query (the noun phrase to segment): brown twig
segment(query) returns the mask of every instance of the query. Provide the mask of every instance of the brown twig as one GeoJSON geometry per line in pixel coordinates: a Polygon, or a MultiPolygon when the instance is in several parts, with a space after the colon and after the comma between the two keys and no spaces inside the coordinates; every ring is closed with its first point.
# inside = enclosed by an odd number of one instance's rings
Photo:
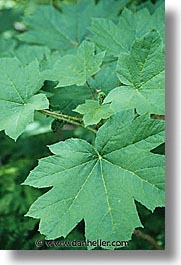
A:
{"type": "Polygon", "coordinates": [[[165,120],[165,115],[151,114],[151,117],[152,119],[165,120]]]}
{"type": "Polygon", "coordinates": [[[155,249],[159,250],[163,250],[164,249],[160,246],[158,244],[154,238],[149,235],[144,233],[140,230],[139,229],[135,229],[134,231],[134,235],[140,238],[149,242],[155,249]]]}

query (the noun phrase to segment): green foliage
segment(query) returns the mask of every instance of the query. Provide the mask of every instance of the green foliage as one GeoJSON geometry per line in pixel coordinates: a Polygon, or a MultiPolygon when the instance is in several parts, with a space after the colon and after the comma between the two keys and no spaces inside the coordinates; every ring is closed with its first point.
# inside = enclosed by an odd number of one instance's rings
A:
{"type": "Polygon", "coordinates": [[[18,20],[20,19],[21,13],[21,9],[13,9],[8,8],[0,10],[1,14],[0,32],[0,34],[7,36],[13,36],[15,33],[14,23],[18,20]]]}
{"type": "Polygon", "coordinates": [[[162,47],[162,41],[159,35],[156,31],[152,31],[146,35],[141,39],[134,42],[130,54],[121,54],[118,60],[117,67],[116,71],[119,79],[124,86],[119,87],[112,90],[109,94],[105,100],[105,102],[112,102],[112,109],[115,111],[120,111],[120,109],[126,109],[135,108],[140,113],[150,112],[151,113],[164,114],[164,99],[165,93],[164,89],[165,85],[164,74],[164,53],[162,47]]]}
{"type": "MultiPolygon", "coordinates": [[[[164,101],[165,94],[164,71],[164,1],[138,0],[133,1],[127,0],[37,0],[1,1],[0,10],[0,132],[0,151],[0,239],[0,249],[36,249],[35,240],[54,239],[63,241],[72,240],[95,240],[99,239],[107,241],[125,240],[129,241],[129,246],[115,249],[154,249],[148,239],[146,243],[135,233],[135,229],[152,236],[155,248],[164,247],[164,174],[164,101]]],[[[44,243],[39,249],[93,249],[93,246],[85,247],[48,246],[44,243]]],[[[113,249],[113,246],[96,247],[96,249],[113,249]]]]}
{"type": "Polygon", "coordinates": [[[119,10],[129,1],[125,0],[120,1],[108,0],[102,0],[96,5],[94,0],[83,0],[85,1],[80,1],[76,4],[71,4],[71,5],[64,3],[60,5],[62,13],[58,10],[51,6],[40,6],[36,8],[34,12],[24,19],[24,23],[28,26],[29,30],[18,37],[23,41],[28,43],[45,45],[52,49],[60,50],[62,49],[66,50],[71,49],[81,43],[83,39],[87,36],[88,32],[88,27],[90,26],[92,17],[115,17],[119,12],[119,10]]]}
{"type": "Polygon", "coordinates": [[[37,61],[35,61],[25,67],[24,68],[16,58],[3,58],[0,62],[0,69],[1,67],[0,76],[0,102],[1,106],[0,121],[0,130],[5,130],[6,134],[12,138],[17,139],[20,134],[24,131],[27,125],[33,121],[34,110],[40,110],[48,107],[49,104],[47,98],[42,94],[34,94],[40,90],[42,83],[42,79],[38,67],[37,61]],[[14,124],[11,123],[14,122],[14,124]]]}
{"type": "Polygon", "coordinates": [[[38,62],[42,62],[44,59],[45,61],[46,55],[48,58],[50,51],[47,47],[43,47],[35,45],[29,46],[31,45],[22,45],[18,47],[10,54],[14,57],[15,56],[20,60],[23,65],[26,65],[30,63],[35,60],[38,60],[38,62]]]}
{"type": "Polygon", "coordinates": [[[50,104],[52,108],[57,110],[63,113],[66,113],[70,115],[75,115],[75,112],[72,111],[80,104],[83,104],[86,99],[91,99],[91,96],[89,91],[86,86],[70,86],[68,87],[63,87],[59,88],[59,87],[52,90],[49,90],[53,92],[53,93],[52,97],[48,100],[50,100],[50,104]],[[61,101],[61,105],[60,103],[61,101]]]}
{"type": "Polygon", "coordinates": [[[116,63],[114,62],[110,62],[108,61],[103,64],[100,71],[93,77],[90,78],[89,81],[90,86],[95,90],[101,90],[107,93],[114,88],[120,85],[120,82],[116,74],[116,63]],[[106,79],[106,83],[105,81],[106,79]]]}
{"type": "Polygon", "coordinates": [[[96,18],[92,20],[91,32],[93,33],[93,37],[90,39],[97,44],[97,45],[105,50],[107,50],[108,54],[118,57],[121,52],[128,52],[130,49],[134,40],[143,36],[152,29],[156,29],[163,37],[164,35],[164,8],[162,7],[154,12],[152,16],[146,8],[135,13],[127,9],[123,11],[119,19],[119,22],[116,26],[111,20],[105,19],[96,18]]]}
{"type": "Polygon", "coordinates": [[[17,43],[13,40],[12,42],[12,40],[0,39],[0,57],[9,57],[9,55],[12,51],[13,54],[16,44],[17,43]]]}
{"type": "Polygon", "coordinates": [[[105,104],[101,105],[96,101],[92,100],[86,100],[85,104],[79,105],[74,111],[84,115],[83,118],[83,119],[85,126],[96,124],[98,124],[101,120],[102,119],[106,119],[110,117],[113,113],[114,112],[110,109],[110,105],[109,104],[105,104]]]}
{"type": "Polygon", "coordinates": [[[82,140],[72,139],[50,146],[50,150],[55,155],[41,160],[39,166],[29,175],[24,184],[39,188],[54,187],[50,191],[38,199],[30,208],[28,215],[35,218],[41,218],[41,222],[40,231],[47,236],[48,239],[54,239],[60,236],[66,236],[72,230],[74,226],[84,218],[86,225],[86,238],[89,240],[95,240],[99,239],[112,241],[120,238],[123,240],[130,240],[133,228],[142,226],[135,208],[133,198],[140,202],[148,208],[154,211],[155,207],[164,205],[164,185],[163,181],[164,175],[163,164],[164,166],[164,160],[162,156],[150,153],[151,150],[164,141],[163,134],[164,126],[163,122],[151,120],[145,115],[141,116],[135,120],[131,120],[132,112],[122,112],[111,118],[98,132],[94,147],[82,140]],[[52,213],[47,215],[47,210],[52,213]],[[147,161],[150,161],[148,167],[147,161]],[[150,194],[149,198],[146,194],[150,194]]]}
{"type": "Polygon", "coordinates": [[[44,74],[45,77],[50,80],[59,81],[58,85],[61,87],[75,85],[81,86],[85,84],[85,83],[90,77],[98,72],[102,63],[105,53],[103,52],[96,54],[95,53],[95,45],[92,43],[85,41],[79,46],[79,47],[77,51],[77,55],[67,55],[63,57],[60,57],[60,59],[56,61],[53,67],[53,69],[45,71],[44,74]]]}
{"type": "Polygon", "coordinates": [[[1,249],[34,249],[34,241],[36,237],[36,233],[33,232],[36,228],[38,224],[36,220],[24,218],[24,215],[34,200],[38,198],[41,194],[41,192],[33,188],[20,185],[28,174],[31,169],[36,165],[36,159],[42,155],[49,155],[44,145],[41,147],[40,143],[45,145],[47,140],[50,141],[49,137],[46,137],[46,141],[41,138],[35,139],[31,138],[24,140],[18,141],[15,143],[9,138],[5,137],[4,133],[0,133],[0,161],[1,165],[0,170],[0,236],[1,240],[0,245],[1,249]],[[35,146],[39,143],[39,149],[35,146]]]}

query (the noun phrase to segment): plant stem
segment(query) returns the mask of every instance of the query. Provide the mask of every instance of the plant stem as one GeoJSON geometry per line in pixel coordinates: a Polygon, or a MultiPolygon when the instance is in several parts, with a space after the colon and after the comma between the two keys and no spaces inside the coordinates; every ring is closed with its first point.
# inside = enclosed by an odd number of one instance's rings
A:
{"type": "Polygon", "coordinates": [[[86,80],[86,84],[89,89],[90,92],[94,100],[96,100],[96,98],[92,89],[88,82],[86,80]]]}
{"type": "Polygon", "coordinates": [[[81,123],[82,121],[82,119],[77,117],[69,116],[70,115],[61,114],[47,110],[39,110],[39,112],[43,113],[43,114],[57,119],[66,121],[74,125],[80,126],[81,127],[94,133],[95,134],[98,132],[94,129],[88,126],[86,127],[81,123]]]}
{"type": "Polygon", "coordinates": [[[134,232],[135,235],[140,238],[149,242],[155,249],[160,250],[164,250],[160,247],[162,246],[159,246],[155,239],[149,235],[144,233],[140,230],[139,229],[135,229],[134,232]]]}
{"type": "Polygon", "coordinates": [[[165,120],[165,115],[163,115],[151,114],[151,117],[152,119],[165,120]]]}
{"type": "Polygon", "coordinates": [[[47,115],[52,116],[58,119],[58,118],[60,119],[64,118],[63,119],[76,121],[81,122],[82,122],[82,119],[77,117],[67,115],[63,114],[61,114],[47,110],[43,110],[39,111],[47,115]]]}

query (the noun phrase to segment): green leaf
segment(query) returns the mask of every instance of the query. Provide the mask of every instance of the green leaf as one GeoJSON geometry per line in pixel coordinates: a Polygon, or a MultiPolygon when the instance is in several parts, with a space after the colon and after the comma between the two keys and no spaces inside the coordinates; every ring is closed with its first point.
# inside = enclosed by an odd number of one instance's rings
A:
{"type": "MultiPolygon", "coordinates": [[[[20,40],[28,43],[44,45],[52,49],[61,49],[62,46],[66,49],[72,48],[76,44],[74,40],[71,35],[70,28],[72,25],[68,23],[65,17],[57,10],[51,6],[40,6],[36,8],[34,13],[24,18],[24,22],[28,27],[28,31],[18,36],[20,40]]],[[[72,21],[73,23],[73,18],[72,21]]]]}
{"type": "Polygon", "coordinates": [[[35,60],[38,60],[38,62],[41,62],[44,58],[50,54],[50,50],[46,47],[34,45],[22,45],[20,46],[12,52],[12,56],[16,56],[21,62],[21,63],[25,65],[30,63],[35,60]]]}
{"type": "MultiPolygon", "coordinates": [[[[74,109],[79,105],[84,103],[86,99],[92,99],[92,97],[89,90],[87,86],[77,86],[73,85],[75,86],[63,87],[57,87],[56,89],[52,89],[48,90],[49,92],[53,94],[53,95],[50,99],[50,104],[52,108],[67,114],[72,115],[76,114],[72,111],[74,109]]],[[[120,82],[115,72],[116,66],[115,62],[113,63],[107,63],[102,66],[100,71],[93,77],[89,78],[88,82],[94,91],[99,90],[101,90],[107,93],[112,89],[120,85],[120,82]],[[106,78],[106,83],[105,81],[106,78]]]]}
{"type": "Polygon", "coordinates": [[[91,87],[92,88],[96,90],[101,90],[107,93],[114,88],[120,85],[120,82],[116,74],[116,63],[114,62],[110,63],[104,63],[101,68],[101,69],[95,76],[90,78],[88,81],[88,82],[91,87]],[[106,83],[105,81],[106,79],[106,83]]]}
{"type": "Polygon", "coordinates": [[[149,152],[164,141],[163,133],[164,129],[164,125],[163,121],[155,120],[150,119],[148,115],[143,115],[133,120],[133,111],[125,111],[112,116],[99,130],[96,138],[95,147],[83,140],[77,139],[70,139],[50,146],[50,150],[54,155],[40,160],[38,166],[33,170],[23,184],[40,188],[51,187],[49,191],[37,199],[31,207],[27,215],[41,220],[39,229],[42,234],[45,234],[47,239],[54,239],[61,236],[65,237],[83,218],[85,222],[85,237],[89,240],[95,240],[100,239],[108,241],[119,240],[130,240],[135,227],[141,227],[142,225],[138,215],[134,200],[136,200],[152,211],[159,206],[163,206],[165,201],[164,192],[164,156],[149,152]]]}
{"type": "Polygon", "coordinates": [[[102,18],[94,18],[92,21],[91,31],[94,35],[90,38],[92,42],[96,43],[96,45],[102,49],[107,51],[107,55],[112,55],[116,57],[118,57],[121,51],[125,51],[129,50],[130,44],[133,42],[134,38],[134,29],[123,26],[119,26],[114,23],[110,20],[102,18]]]}
{"type": "Polygon", "coordinates": [[[116,20],[118,15],[119,15],[121,10],[131,1],[129,0],[99,0],[95,7],[95,13],[92,14],[91,17],[103,17],[111,19],[116,20]]]}
{"type": "Polygon", "coordinates": [[[114,17],[118,14],[120,10],[129,0],[116,1],[112,0],[107,0],[101,1],[97,4],[93,1],[88,0],[78,1],[77,4],[66,3],[64,4],[60,3],[61,12],[49,5],[45,6],[41,6],[37,7],[34,13],[24,18],[24,23],[28,26],[28,31],[20,35],[19,39],[25,42],[43,45],[47,46],[51,49],[62,50],[66,50],[71,49],[81,43],[84,38],[88,35],[88,27],[90,26],[92,17],[106,17],[110,18],[114,17]]]}
{"type": "Polygon", "coordinates": [[[102,52],[95,54],[95,48],[94,44],[86,41],[84,41],[80,46],[77,51],[77,55],[67,55],[63,57],[60,57],[60,59],[56,61],[54,65],[52,70],[50,70],[44,71],[44,75],[47,79],[55,81],[59,81],[58,86],[61,87],[75,85],[81,86],[84,85],[87,80],[93,75],[99,71],[105,54],[106,53],[102,52]]]}
{"type": "Polygon", "coordinates": [[[147,8],[142,9],[136,12],[132,12],[131,10],[127,9],[125,9],[122,13],[118,24],[120,27],[125,25],[126,27],[130,29],[134,29],[134,34],[136,38],[140,38],[141,37],[151,30],[155,29],[159,32],[162,37],[163,37],[163,29],[165,22],[165,20],[164,5],[156,9],[154,13],[151,15],[147,8]]]}
{"type": "Polygon", "coordinates": [[[37,61],[35,61],[25,67],[21,65],[18,59],[14,58],[4,58],[0,60],[0,110],[1,108],[0,117],[0,131],[5,130],[6,134],[12,138],[16,140],[20,134],[22,134],[28,124],[32,122],[34,115],[34,111],[43,109],[48,108],[49,103],[45,95],[41,94],[35,95],[40,89],[43,83],[41,77],[37,61]]]}
{"type": "MultiPolygon", "coordinates": [[[[139,10],[145,8],[147,8],[150,12],[152,14],[156,11],[154,10],[159,10],[160,5],[163,11],[164,11],[165,0],[158,0],[153,4],[154,3],[150,0],[145,1],[147,2],[140,3],[140,4],[135,6],[136,9],[139,10]]],[[[159,15],[162,16],[162,15],[163,14],[159,15]]],[[[162,12],[161,9],[160,11],[162,12]]]]}
{"type": "Polygon", "coordinates": [[[163,39],[165,39],[165,1],[163,0],[161,0],[157,2],[158,7],[155,11],[152,16],[152,23],[156,26],[153,28],[157,29],[157,30],[160,34],[163,39]]]}
{"type": "Polygon", "coordinates": [[[63,113],[65,113],[69,115],[74,115],[76,114],[72,111],[80,104],[82,104],[84,103],[86,99],[90,99],[92,98],[90,93],[87,87],[85,86],[75,86],[74,84],[74,86],[57,88],[52,91],[54,95],[50,98],[50,104],[52,108],[57,110],[63,113]]]}
{"type": "Polygon", "coordinates": [[[0,39],[0,58],[3,57],[11,57],[11,54],[14,50],[16,45],[16,41],[12,39],[11,40],[7,39],[8,40],[4,39],[0,39]]]}
{"type": "Polygon", "coordinates": [[[90,39],[100,47],[104,50],[106,50],[108,55],[112,55],[118,57],[122,51],[122,53],[129,51],[134,40],[141,37],[151,30],[156,29],[164,38],[164,8],[161,6],[152,16],[147,9],[142,9],[135,13],[127,9],[123,11],[120,17],[119,22],[117,25],[110,20],[102,18],[94,18],[92,21],[92,25],[90,31],[94,34],[90,39]]]}
{"type": "MultiPolygon", "coordinates": [[[[24,44],[17,47],[16,46],[16,41],[12,39],[11,40],[1,39],[0,42],[0,58],[7,57],[17,57],[22,64],[25,65],[29,64],[30,63],[35,60],[38,60],[39,63],[41,63],[42,70],[45,70],[51,63],[51,67],[52,67],[51,60],[52,58],[54,53],[50,53],[52,52],[46,47],[45,46],[31,45],[24,44]],[[43,68],[42,65],[46,67],[43,68]]],[[[54,60],[57,58],[57,54],[56,53],[56,58],[53,58],[54,60]]],[[[60,56],[59,52],[58,55],[59,56],[60,56]]]]}
{"type": "Polygon", "coordinates": [[[85,104],[82,104],[77,107],[74,111],[84,115],[83,118],[83,119],[85,126],[97,124],[103,119],[106,119],[110,117],[113,113],[114,112],[110,109],[110,105],[108,104],[104,104],[100,105],[97,101],[93,100],[86,100],[85,104]]]}
{"type": "Polygon", "coordinates": [[[118,61],[117,68],[117,74],[120,81],[125,85],[116,88],[111,91],[105,99],[104,103],[112,102],[111,107],[113,111],[118,112],[123,109],[137,108],[138,113],[143,113],[147,112],[159,114],[164,114],[165,81],[164,68],[165,68],[164,61],[164,52],[162,48],[162,43],[161,39],[159,35],[156,31],[152,31],[139,40],[135,41],[129,54],[121,54],[118,61]]]}

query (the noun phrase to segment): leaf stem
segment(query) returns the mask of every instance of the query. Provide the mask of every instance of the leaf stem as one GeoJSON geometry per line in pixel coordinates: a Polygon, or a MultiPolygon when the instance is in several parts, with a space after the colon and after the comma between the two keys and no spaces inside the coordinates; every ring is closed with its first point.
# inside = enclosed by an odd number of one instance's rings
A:
{"type": "Polygon", "coordinates": [[[96,100],[96,98],[94,94],[93,90],[89,84],[87,80],[86,83],[86,84],[94,100],[96,100]]]}
{"type": "Polygon", "coordinates": [[[82,122],[82,119],[77,117],[67,115],[63,114],[59,113],[61,114],[47,110],[42,110],[39,112],[41,112],[47,115],[52,116],[58,119],[58,118],[62,119],[63,118],[67,120],[71,120],[75,121],[82,122]]]}
{"type": "Polygon", "coordinates": [[[151,117],[152,119],[165,120],[165,115],[151,114],[151,117]]]}
{"type": "Polygon", "coordinates": [[[80,126],[81,127],[94,133],[95,134],[98,132],[94,129],[88,126],[86,127],[81,123],[82,121],[82,119],[77,117],[69,116],[70,115],[61,114],[47,110],[40,110],[38,111],[47,116],[49,116],[57,119],[66,121],[74,125],[80,126]]]}
{"type": "Polygon", "coordinates": [[[140,230],[139,229],[135,229],[134,231],[134,235],[135,235],[140,238],[149,242],[154,248],[158,250],[162,250],[162,247],[158,245],[158,244],[154,238],[149,235],[144,233],[140,230]]]}

